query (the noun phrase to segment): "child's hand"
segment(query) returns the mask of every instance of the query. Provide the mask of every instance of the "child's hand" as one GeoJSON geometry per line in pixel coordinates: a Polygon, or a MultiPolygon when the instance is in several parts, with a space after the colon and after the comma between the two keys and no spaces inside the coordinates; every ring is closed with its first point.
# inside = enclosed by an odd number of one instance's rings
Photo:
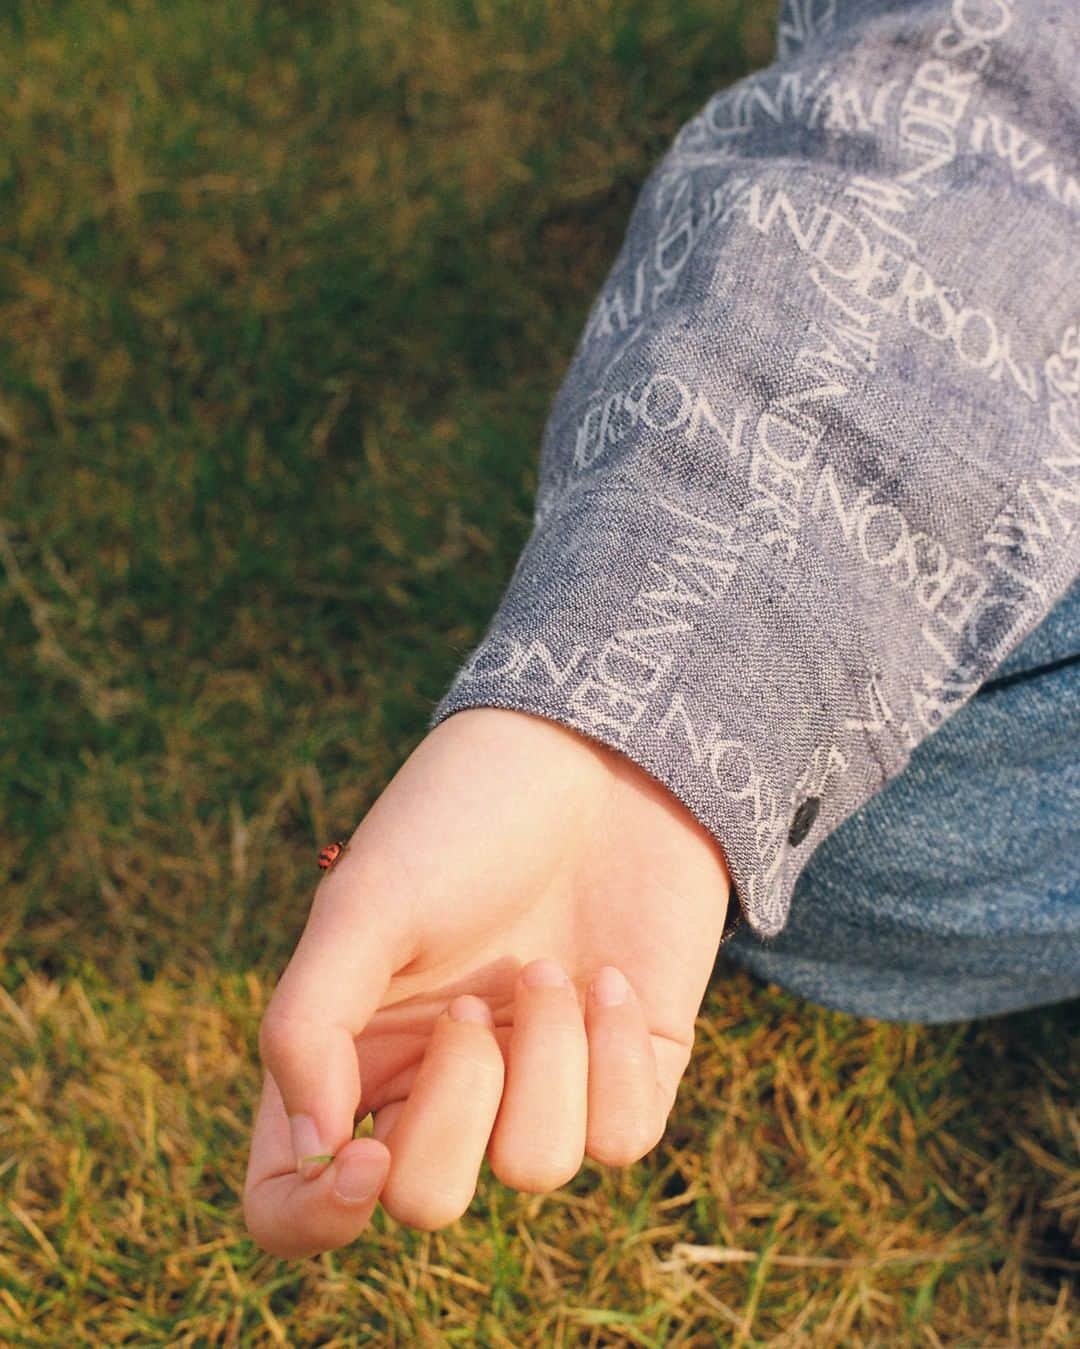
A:
{"type": "Polygon", "coordinates": [[[379,1198],[395,1220],[426,1230],[450,1224],[468,1210],[484,1155],[505,1185],[531,1192],[553,1191],[575,1177],[585,1154],[606,1165],[630,1165],[659,1143],[692,1050],[696,1017],[711,975],[727,908],[730,877],[712,837],[668,791],[624,756],[554,722],[517,711],[479,707],[452,715],[419,743],[354,833],[344,854],[319,885],[303,935],[263,1017],[259,1042],[267,1073],[254,1131],[244,1199],[246,1222],[256,1241],[271,1253],[295,1258],[349,1243],[365,1228],[379,1198]],[[585,989],[605,965],[625,975],[632,989],[625,1003],[603,1006],[585,989]],[[570,985],[529,988],[520,976],[555,960],[569,974],[570,985]],[[384,1164],[365,1198],[358,1183],[359,1159],[373,1155],[384,1164]],[[371,1111],[376,1140],[353,1140],[354,1119],[371,1111]],[[481,1013],[484,1021],[456,1020],[446,1015],[447,1004],[481,1013]]]}

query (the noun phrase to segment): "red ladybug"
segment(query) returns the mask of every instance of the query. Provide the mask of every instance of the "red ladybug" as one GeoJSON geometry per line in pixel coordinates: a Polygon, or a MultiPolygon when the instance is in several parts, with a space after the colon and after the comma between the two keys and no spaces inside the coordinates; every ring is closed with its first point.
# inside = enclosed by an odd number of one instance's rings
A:
{"type": "Polygon", "coordinates": [[[329,844],[322,849],[318,857],[318,866],[324,871],[329,870],[339,858],[345,847],[344,841],[336,841],[329,844]]]}

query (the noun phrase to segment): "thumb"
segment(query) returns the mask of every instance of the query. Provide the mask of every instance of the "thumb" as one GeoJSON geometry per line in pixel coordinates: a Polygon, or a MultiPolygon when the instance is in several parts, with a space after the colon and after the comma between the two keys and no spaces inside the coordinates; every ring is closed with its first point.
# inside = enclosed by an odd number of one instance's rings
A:
{"type": "Polygon", "coordinates": [[[354,1041],[381,1005],[392,977],[411,957],[407,937],[408,919],[404,893],[398,905],[391,885],[374,877],[373,869],[345,855],[319,885],[302,937],[274,992],[260,1025],[259,1052],[281,1095],[288,1118],[297,1167],[306,1178],[316,1176],[353,1135],[356,1113],[363,1095],[354,1041]]]}

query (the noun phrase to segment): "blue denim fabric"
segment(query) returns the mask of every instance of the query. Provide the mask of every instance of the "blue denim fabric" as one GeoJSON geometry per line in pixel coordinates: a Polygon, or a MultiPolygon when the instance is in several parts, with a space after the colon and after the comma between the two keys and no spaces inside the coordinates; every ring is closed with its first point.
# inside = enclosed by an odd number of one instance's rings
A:
{"type": "Polygon", "coordinates": [[[719,956],[828,1008],[888,1021],[944,1022],[1005,1013],[1080,996],[1080,580],[1038,629],[1005,661],[976,696],[916,749],[905,771],[826,839],[809,860],[796,886],[788,922],[779,936],[764,941],[744,924],[722,949],[719,956]]]}

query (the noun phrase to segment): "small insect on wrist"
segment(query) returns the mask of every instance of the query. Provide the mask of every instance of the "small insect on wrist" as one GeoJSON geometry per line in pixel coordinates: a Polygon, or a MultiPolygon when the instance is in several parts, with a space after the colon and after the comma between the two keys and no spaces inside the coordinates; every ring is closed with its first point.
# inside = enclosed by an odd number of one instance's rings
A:
{"type": "Polygon", "coordinates": [[[325,846],[318,855],[318,865],[321,870],[327,871],[333,867],[345,849],[345,843],[341,841],[335,841],[325,846]]]}

